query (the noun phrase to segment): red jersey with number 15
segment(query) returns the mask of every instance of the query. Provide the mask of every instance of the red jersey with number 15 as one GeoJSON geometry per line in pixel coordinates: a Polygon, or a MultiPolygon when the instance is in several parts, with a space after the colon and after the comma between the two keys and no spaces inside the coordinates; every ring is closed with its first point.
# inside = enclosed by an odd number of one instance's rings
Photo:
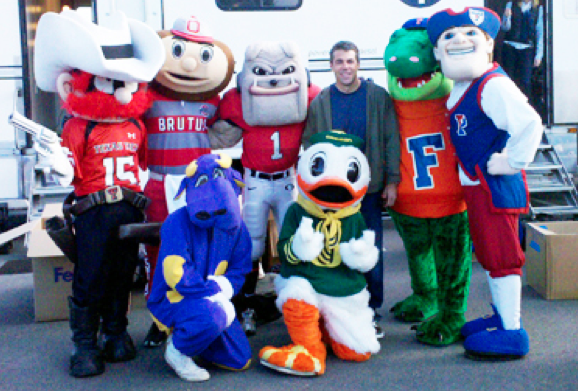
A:
{"type": "Polygon", "coordinates": [[[76,196],[83,196],[116,185],[140,192],[139,165],[144,171],[146,168],[146,132],[141,121],[138,121],[140,128],[130,121],[119,123],[107,123],[99,122],[92,128],[86,140],[86,130],[90,121],[78,118],[72,118],[66,122],[62,135],[62,146],[68,149],[67,153],[70,161],[74,168],[74,178],[72,183],[75,189],[76,196]]]}
{"type": "MultiPolygon", "coordinates": [[[[298,123],[279,126],[250,126],[243,120],[241,97],[237,89],[231,89],[224,96],[219,107],[219,119],[231,121],[243,130],[243,150],[241,159],[242,165],[246,168],[257,170],[263,172],[272,173],[286,170],[296,164],[300,149],[302,135],[305,125],[305,121],[298,123]]],[[[318,86],[312,85],[308,88],[308,106],[320,90],[318,86]]]]}

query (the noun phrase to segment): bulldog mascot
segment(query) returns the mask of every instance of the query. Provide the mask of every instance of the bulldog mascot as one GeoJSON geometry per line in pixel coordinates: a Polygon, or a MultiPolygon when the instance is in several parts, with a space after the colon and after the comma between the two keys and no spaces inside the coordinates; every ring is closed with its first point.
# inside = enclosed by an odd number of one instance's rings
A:
{"type": "MultiPolygon", "coordinates": [[[[259,270],[259,260],[264,252],[269,212],[273,212],[277,227],[281,226],[288,207],[295,199],[296,195],[294,167],[298,158],[305,121],[309,104],[319,91],[318,86],[310,85],[306,68],[297,46],[294,42],[259,42],[249,46],[246,50],[243,68],[237,78],[237,88],[229,90],[224,96],[219,109],[219,119],[214,128],[216,134],[229,134],[230,147],[243,138],[241,161],[245,171],[244,178],[247,185],[243,191],[243,218],[249,230],[253,243],[252,257],[253,263],[253,270],[242,293],[248,295],[254,294],[259,270]]],[[[252,333],[256,332],[250,324],[246,324],[247,332],[252,333]]],[[[257,318],[271,315],[258,313],[257,318]]]]}
{"type": "Polygon", "coordinates": [[[251,239],[241,217],[238,199],[243,185],[240,174],[231,167],[232,159],[225,155],[206,154],[189,164],[178,192],[179,196],[186,191],[186,207],[178,209],[167,218],[162,227],[158,269],[153,281],[152,288],[147,304],[159,329],[171,334],[166,348],[165,359],[181,378],[188,381],[207,381],[210,376],[207,370],[196,365],[191,357],[198,356],[211,363],[234,370],[248,369],[251,358],[251,351],[247,338],[235,316],[235,310],[230,300],[240,289],[244,282],[245,276],[251,269],[251,239]]]}
{"type": "MultiPolygon", "coordinates": [[[[143,193],[153,201],[146,212],[148,222],[163,222],[170,213],[186,204],[182,198],[175,200],[176,191],[185,175],[185,169],[190,162],[220,146],[212,144],[209,136],[210,128],[214,121],[220,100],[219,93],[228,85],[233,73],[234,65],[233,55],[228,47],[220,41],[214,39],[206,24],[193,16],[188,18],[178,18],[170,31],[163,30],[158,33],[162,39],[166,60],[151,84],[152,107],[145,113],[144,120],[148,134],[148,155],[149,179],[143,193]]],[[[148,297],[156,266],[159,249],[158,245],[147,244],[146,268],[149,282],[145,294],[148,297]]],[[[167,335],[159,331],[153,323],[144,341],[144,347],[157,347],[165,341],[167,335]]]]}
{"type": "Polygon", "coordinates": [[[70,322],[75,350],[70,361],[70,374],[76,378],[101,374],[105,370],[104,361],[115,362],[132,360],[137,355],[133,343],[126,330],[130,288],[138,258],[138,244],[122,243],[117,234],[120,225],[142,221],[147,199],[143,196],[139,183],[139,166],[146,170],[146,132],[139,118],[149,106],[147,86],[164,62],[164,51],[158,35],[145,24],[127,18],[120,12],[114,12],[95,25],[75,11],[68,10],[61,13],[46,13],[39,20],[35,46],[35,77],[40,90],[59,93],[64,107],[72,117],[65,124],[62,135],[62,144],[74,169],[73,181],[75,202],[71,208],[78,251],[70,299],[70,322]],[[99,328],[102,333],[102,347],[97,344],[99,328]]]}
{"type": "Polygon", "coordinates": [[[366,361],[380,349],[373,323],[373,311],[369,306],[369,295],[363,273],[373,268],[377,262],[379,253],[375,243],[375,233],[367,229],[360,211],[360,202],[367,190],[370,179],[369,165],[363,152],[359,149],[363,143],[357,136],[332,131],[316,133],[311,139],[312,145],[301,156],[297,167],[298,201],[291,205],[285,217],[278,244],[278,249],[282,263],[280,275],[276,278],[277,305],[281,311],[293,344],[279,348],[268,346],[263,348],[259,354],[262,364],[277,371],[303,376],[322,375],[325,371],[327,344],[340,359],[354,361],[366,361]]]}
{"type": "Polygon", "coordinates": [[[428,36],[434,47],[434,54],[445,76],[456,82],[447,102],[450,122],[450,135],[459,160],[460,178],[468,211],[470,230],[477,259],[487,272],[494,310],[494,315],[466,323],[461,331],[465,339],[464,346],[468,357],[479,359],[513,359],[525,356],[529,351],[529,338],[521,323],[521,276],[525,258],[519,242],[519,214],[528,212],[529,201],[524,169],[532,162],[542,137],[543,129],[540,117],[528,103],[526,98],[497,63],[491,62],[495,39],[500,27],[500,19],[493,11],[480,7],[468,7],[460,12],[447,9],[434,14],[429,20],[427,27],[428,36]]]}

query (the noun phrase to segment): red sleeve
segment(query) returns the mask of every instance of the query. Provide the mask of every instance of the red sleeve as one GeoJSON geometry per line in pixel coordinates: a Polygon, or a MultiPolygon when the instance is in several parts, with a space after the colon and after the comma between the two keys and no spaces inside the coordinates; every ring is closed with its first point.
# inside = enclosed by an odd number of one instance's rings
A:
{"type": "Polygon", "coordinates": [[[211,104],[217,108],[217,113],[216,111],[215,115],[207,120],[207,126],[211,126],[215,123],[218,118],[218,109],[220,105],[221,99],[219,95],[216,95],[216,96],[208,100],[207,103],[211,104]]]}
{"type": "Polygon", "coordinates": [[[77,179],[83,179],[81,164],[80,164],[84,156],[85,143],[84,136],[85,131],[88,121],[77,118],[71,118],[65,123],[61,137],[62,139],[62,146],[68,149],[68,158],[74,168],[74,177],[77,179]]]}
{"type": "Polygon", "coordinates": [[[142,140],[139,146],[138,154],[139,164],[140,168],[144,171],[146,171],[148,166],[147,161],[147,137],[148,133],[142,120],[140,118],[138,121],[141,130],[141,134],[142,140]]]}
{"type": "Polygon", "coordinates": [[[243,129],[248,127],[243,118],[242,109],[241,97],[239,92],[234,88],[228,91],[223,97],[219,105],[218,109],[218,113],[217,117],[221,120],[227,120],[234,123],[234,124],[243,129]]]}

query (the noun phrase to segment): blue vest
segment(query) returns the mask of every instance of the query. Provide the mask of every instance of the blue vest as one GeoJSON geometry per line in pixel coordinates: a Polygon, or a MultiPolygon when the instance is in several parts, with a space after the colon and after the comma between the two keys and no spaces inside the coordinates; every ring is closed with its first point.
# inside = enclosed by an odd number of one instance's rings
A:
{"type": "Polygon", "coordinates": [[[503,150],[509,138],[509,133],[496,127],[492,121],[483,111],[481,107],[481,94],[485,83],[494,77],[507,77],[502,68],[497,65],[473,82],[456,106],[449,112],[450,118],[450,130],[451,138],[456,150],[461,166],[469,177],[474,180],[480,180],[483,187],[490,191],[493,205],[496,209],[506,209],[512,211],[526,212],[528,205],[528,196],[524,172],[513,175],[490,175],[487,171],[487,162],[492,154],[503,150]]]}

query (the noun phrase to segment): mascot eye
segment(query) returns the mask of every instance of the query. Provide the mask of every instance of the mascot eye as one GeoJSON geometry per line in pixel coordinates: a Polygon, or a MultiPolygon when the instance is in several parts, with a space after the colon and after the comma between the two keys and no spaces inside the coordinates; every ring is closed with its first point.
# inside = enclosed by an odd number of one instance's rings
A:
{"type": "Polygon", "coordinates": [[[109,94],[113,94],[114,92],[114,83],[113,79],[100,77],[96,76],[94,82],[95,88],[102,92],[109,94]]]}
{"type": "Polygon", "coordinates": [[[326,157],[324,153],[320,152],[319,152],[312,156],[310,163],[310,170],[311,174],[315,177],[320,176],[325,170],[325,163],[326,157]]]}
{"type": "Polygon", "coordinates": [[[207,183],[208,181],[209,180],[207,175],[201,175],[197,180],[195,184],[195,187],[199,187],[207,183]]]}
{"type": "Polygon", "coordinates": [[[268,74],[268,73],[264,68],[257,66],[255,66],[252,71],[255,75],[264,76],[268,74]]]}
{"type": "Polygon", "coordinates": [[[177,59],[182,57],[184,54],[186,50],[186,45],[184,42],[180,41],[175,41],[172,46],[172,53],[173,57],[177,59]]]}
{"type": "Polygon", "coordinates": [[[455,35],[456,34],[452,32],[448,32],[444,34],[443,33],[443,38],[447,40],[450,39],[452,39],[455,35]]]}
{"type": "Polygon", "coordinates": [[[477,35],[477,31],[475,30],[471,30],[467,32],[466,35],[469,36],[475,36],[477,35]]]}
{"type": "Polygon", "coordinates": [[[295,66],[292,65],[288,67],[283,70],[282,73],[284,75],[289,74],[295,72],[296,69],[295,66]]]}
{"type": "Polygon", "coordinates": [[[355,158],[350,158],[349,162],[348,163],[347,174],[347,178],[350,183],[354,183],[358,181],[360,177],[360,162],[355,158]]]}
{"type": "Polygon", "coordinates": [[[200,53],[200,58],[202,63],[206,63],[210,62],[213,57],[213,51],[212,47],[208,46],[205,46],[201,48],[200,53]]]}
{"type": "Polygon", "coordinates": [[[213,172],[213,179],[220,178],[218,177],[225,178],[225,175],[222,169],[218,168],[215,168],[213,172]]]}

